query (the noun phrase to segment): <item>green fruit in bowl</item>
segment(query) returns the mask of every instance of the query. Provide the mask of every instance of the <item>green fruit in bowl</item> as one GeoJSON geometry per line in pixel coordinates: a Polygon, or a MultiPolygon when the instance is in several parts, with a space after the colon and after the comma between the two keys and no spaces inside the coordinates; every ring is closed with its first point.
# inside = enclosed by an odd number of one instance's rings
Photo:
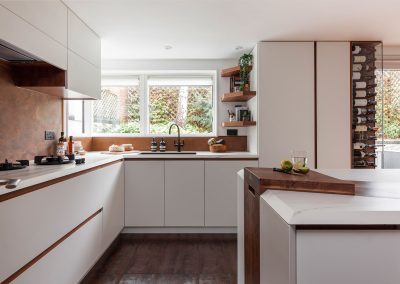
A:
{"type": "Polygon", "coordinates": [[[281,162],[281,166],[282,170],[289,171],[291,171],[293,169],[293,165],[291,161],[287,160],[282,160],[281,162]]]}

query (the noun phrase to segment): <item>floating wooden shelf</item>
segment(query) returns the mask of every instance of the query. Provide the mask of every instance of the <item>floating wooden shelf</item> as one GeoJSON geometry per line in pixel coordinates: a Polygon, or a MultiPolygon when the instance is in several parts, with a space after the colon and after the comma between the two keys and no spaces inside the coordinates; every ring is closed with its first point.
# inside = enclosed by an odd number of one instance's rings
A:
{"type": "Polygon", "coordinates": [[[256,91],[242,91],[244,92],[239,92],[225,93],[221,99],[221,102],[238,102],[247,101],[256,96],[256,91]]]}
{"type": "MultiPolygon", "coordinates": [[[[234,75],[239,75],[240,71],[240,67],[238,66],[234,66],[236,67],[227,68],[222,70],[221,73],[221,77],[230,77],[234,75]]],[[[249,72],[252,70],[252,66],[251,65],[248,69],[248,73],[249,72]]]]}
{"type": "Polygon", "coordinates": [[[254,126],[256,125],[256,121],[234,121],[230,122],[230,121],[228,122],[222,122],[222,127],[243,127],[254,126]]]}

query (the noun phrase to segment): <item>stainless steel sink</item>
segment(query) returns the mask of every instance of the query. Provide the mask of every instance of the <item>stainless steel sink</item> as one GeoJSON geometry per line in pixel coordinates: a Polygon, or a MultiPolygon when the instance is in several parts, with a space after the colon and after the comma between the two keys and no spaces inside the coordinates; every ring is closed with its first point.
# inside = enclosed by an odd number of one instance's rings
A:
{"type": "Polygon", "coordinates": [[[198,154],[196,152],[186,151],[180,151],[182,152],[174,151],[156,152],[146,151],[140,152],[141,155],[153,155],[157,154],[166,155],[177,155],[175,154],[182,155],[194,155],[198,154]]]}

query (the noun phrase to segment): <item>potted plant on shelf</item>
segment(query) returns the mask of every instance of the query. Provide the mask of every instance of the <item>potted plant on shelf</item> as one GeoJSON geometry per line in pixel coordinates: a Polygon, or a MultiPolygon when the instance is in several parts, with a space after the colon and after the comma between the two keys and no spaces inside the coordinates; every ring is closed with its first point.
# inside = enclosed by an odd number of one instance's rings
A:
{"type": "Polygon", "coordinates": [[[250,89],[249,78],[250,66],[252,66],[253,55],[250,53],[246,54],[245,52],[239,59],[240,74],[239,72],[241,82],[240,89],[242,91],[249,91],[250,89]]]}

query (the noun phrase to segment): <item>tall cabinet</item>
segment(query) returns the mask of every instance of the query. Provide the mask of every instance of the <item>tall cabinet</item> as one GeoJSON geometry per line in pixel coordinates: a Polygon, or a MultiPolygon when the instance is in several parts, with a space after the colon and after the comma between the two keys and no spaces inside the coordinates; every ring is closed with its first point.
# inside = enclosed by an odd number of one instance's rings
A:
{"type": "Polygon", "coordinates": [[[308,154],[309,166],[314,167],[315,156],[314,133],[315,124],[314,117],[314,42],[262,42],[257,45],[257,76],[258,108],[258,140],[259,162],[260,167],[273,167],[279,165],[282,159],[289,158],[292,150],[305,150],[308,154]]]}
{"type": "Polygon", "coordinates": [[[281,160],[289,158],[293,150],[303,150],[307,152],[309,168],[351,168],[351,162],[351,104],[351,42],[259,42],[254,52],[255,58],[255,78],[258,104],[257,108],[258,118],[258,124],[257,128],[259,161],[260,167],[271,167],[278,166],[281,160]]]}
{"type": "Polygon", "coordinates": [[[316,42],[316,116],[317,128],[316,126],[317,147],[316,151],[318,168],[342,168],[340,169],[350,168],[351,162],[351,152],[349,148],[349,144],[351,140],[350,129],[350,63],[350,42],[316,42]]]}

